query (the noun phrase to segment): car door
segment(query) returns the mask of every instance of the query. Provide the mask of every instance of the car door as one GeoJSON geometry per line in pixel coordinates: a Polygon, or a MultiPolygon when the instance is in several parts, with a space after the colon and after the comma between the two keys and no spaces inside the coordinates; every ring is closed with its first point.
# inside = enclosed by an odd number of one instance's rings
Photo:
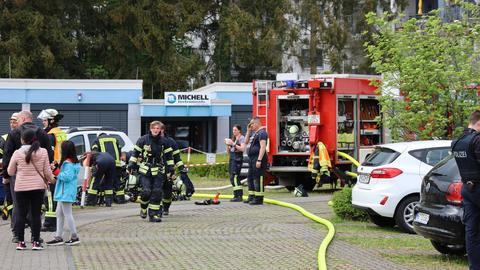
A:
{"type": "Polygon", "coordinates": [[[422,161],[420,167],[419,174],[422,178],[439,162],[446,157],[451,153],[451,148],[449,147],[439,147],[435,148],[422,149],[421,152],[417,156],[413,155],[422,161]]]}

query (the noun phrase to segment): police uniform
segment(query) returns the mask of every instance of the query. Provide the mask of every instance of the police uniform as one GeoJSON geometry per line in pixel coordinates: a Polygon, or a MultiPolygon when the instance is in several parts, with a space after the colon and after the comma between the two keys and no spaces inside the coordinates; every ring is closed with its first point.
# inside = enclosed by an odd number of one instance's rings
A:
{"type": "Polygon", "coordinates": [[[240,174],[243,162],[243,152],[237,149],[236,146],[240,146],[245,140],[245,138],[242,134],[238,139],[234,141],[234,146],[230,146],[229,161],[229,170],[230,182],[233,187],[233,194],[234,198],[230,201],[236,202],[242,200],[243,193],[243,189],[240,178],[240,174]]]}
{"type": "MultiPolygon", "coordinates": [[[[114,158],[115,162],[115,175],[113,178],[113,193],[115,194],[114,201],[121,204],[125,202],[125,183],[123,182],[122,175],[123,168],[122,167],[122,163],[120,158],[121,154],[121,148],[117,139],[115,136],[108,135],[104,134],[104,135],[99,136],[92,146],[92,151],[98,151],[110,154],[114,158]]],[[[104,194],[107,195],[114,195],[112,194],[104,194]]]]}
{"type": "Polygon", "coordinates": [[[267,153],[264,153],[262,160],[258,160],[260,149],[260,141],[263,140],[268,141],[268,135],[265,129],[261,128],[254,133],[253,137],[250,141],[250,144],[248,152],[249,164],[249,169],[247,178],[248,184],[248,198],[247,202],[251,204],[263,204],[264,190],[264,177],[267,166],[267,153]],[[261,162],[260,168],[257,168],[256,166],[257,161],[261,162]]]}
{"type": "Polygon", "coordinates": [[[470,269],[480,269],[480,182],[480,133],[472,129],[467,129],[463,135],[457,140],[452,143],[452,149],[463,183],[462,192],[464,211],[464,218],[466,241],[466,246],[470,269]]]}
{"type": "MultiPolygon", "coordinates": [[[[56,231],[56,210],[57,202],[53,200],[53,196],[55,189],[56,184],[49,184],[49,189],[47,192],[47,196],[44,200],[44,203],[47,209],[45,213],[45,218],[43,226],[41,229],[43,231],[56,231]]],[[[57,127],[50,127],[45,130],[49,136],[55,162],[59,165],[61,158],[61,143],[67,139],[66,133],[61,129],[57,127]]]]}
{"type": "Polygon", "coordinates": [[[90,206],[95,206],[98,200],[100,192],[103,192],[105,200],[105,204],[107,207],[111,206],[113,198],[113,182],[116,175],[115,159],[111,155],[107,153],[101,152],[92,152],[89,167],[92,167],[92,178],[90,182],[89,187],[87,191],[87,199],[86,204],[90,206]]]}
{"type": "MultiPolygon", "coordinates": [[[[142,186],[141,201],[141,210],[140,214],[142,218],[146,218],[148,213],[150,223],[151,222],[160,222],[162,216],[161,201],[163,197],[163,186],[166,180],[166,171],[165,164],[173,164],[172,153],[172,149],[164,139],[160,135],[154,136],[150,133],[139,138],[134,148],[134,151],[128,165],[129,171],[137,168],[137,161],[139,162],[138,169],[140,180],[142,186]]],[[[172,171],[172,166],[168,165],[167,171],[172,171]]]]}

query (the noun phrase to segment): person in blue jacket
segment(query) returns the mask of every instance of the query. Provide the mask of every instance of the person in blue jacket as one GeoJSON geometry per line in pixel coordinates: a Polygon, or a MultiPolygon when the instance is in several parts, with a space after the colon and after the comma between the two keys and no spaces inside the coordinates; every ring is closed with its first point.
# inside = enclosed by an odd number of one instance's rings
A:
{"type": "Polygon", "coordinates": [[[59,165],[59,169],[56,186],[54,194],[54,200],[57,201],[56,215],[57,221],[57,226],[54,239],[46,243],[48,245],[61,245],[65,244],[70,245],[76,245],[80,243],[75,224],[72,212],[72,204],[76,201],[77,191],[77,176],[80,169],[80,165],[73,142],[69,141],[64,141],[61,145],[61,160],[59,165]],[[63,230],[65,219],[71,233],[71,239],[64,242],[63,237],[63,230]]]}

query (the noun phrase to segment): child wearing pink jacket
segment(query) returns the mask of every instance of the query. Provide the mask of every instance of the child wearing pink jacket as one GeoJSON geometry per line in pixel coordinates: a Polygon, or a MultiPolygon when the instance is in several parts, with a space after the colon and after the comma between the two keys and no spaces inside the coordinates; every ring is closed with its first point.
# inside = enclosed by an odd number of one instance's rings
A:
{"type": "Polygon", "coordinates": [[[41,210],[46,187],[46,182],[54,182],[54,177],[51,170],[47,150],[41,147],[35,136],[35,131],[32,129],[27,129],[21,135],[22,147],[16,150],[13,154],[7,170],[9,175],[16,175],[14,191],[17,199],[17,203],[15,212],[16,218],[15,227],[15,231],[18,241],[16,249],[21,250],[27,249],[24,239],[25,222],[28,210],[30,207],[31,215],[32,239],[33,237],[32,250],[41,250],[43,247],[40,242],[41,210]]]}

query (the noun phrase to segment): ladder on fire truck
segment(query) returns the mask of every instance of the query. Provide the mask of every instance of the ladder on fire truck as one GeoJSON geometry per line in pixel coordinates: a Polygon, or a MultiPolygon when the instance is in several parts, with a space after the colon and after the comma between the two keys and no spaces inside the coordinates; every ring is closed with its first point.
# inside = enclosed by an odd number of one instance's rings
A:
{"type": "Polygon", "coordinates": [[[269,94],[269,91],[272,89],[273,81],[256,81],[256,89],[257,93],[256,98],[256,114],[261,120],[265,127],[269,126],[268,125],[269,94]]]}

